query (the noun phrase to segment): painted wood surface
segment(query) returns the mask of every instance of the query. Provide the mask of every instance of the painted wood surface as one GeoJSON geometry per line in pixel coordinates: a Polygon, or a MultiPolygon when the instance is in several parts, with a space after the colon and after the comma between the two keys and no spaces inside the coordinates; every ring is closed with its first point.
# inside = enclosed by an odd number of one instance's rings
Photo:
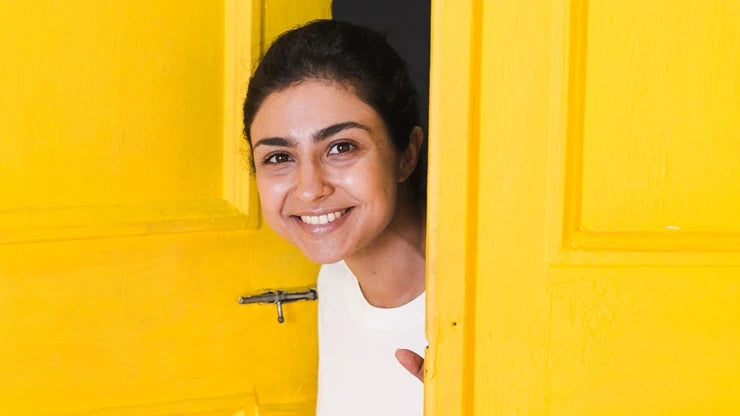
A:
{"type": "Polygon", "coordinates": [[[294,2],[282,0],[212,2],[191,0],[178,2],[156,1],[40,1],[0,3],[0,126],[0,415],[313,415],[316,384],[316,304],[307,302],[285,305],[286,324],[277,324],[274,306],[238,306],[238,296],[265,288],[314,285],[317,268],[259,223],[256,194],[250,180],[242,147],[240,106],[249,74],[266,42],[282,31],[313,18],[329,16],[329,1],[294,2]]]}
{"type": "Polygon", "coordinates": [[[738,414],[740,410],[740,304],[740,194],[737,181],[740,165],[740,3],[729,0],[696,2],[519,1],[439,1],[433,3],[430,163],[428,331],[431,347],[426,377],[426,415],[663,415],[738,414]]]}

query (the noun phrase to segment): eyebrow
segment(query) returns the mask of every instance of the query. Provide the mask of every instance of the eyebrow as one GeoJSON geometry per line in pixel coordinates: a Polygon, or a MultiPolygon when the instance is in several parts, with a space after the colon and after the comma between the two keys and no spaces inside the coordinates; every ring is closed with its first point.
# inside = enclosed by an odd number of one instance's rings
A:
{"type": "Polygon", "coordinates": [[[313,142],[319,142],[340,132],[347,129],[356,128],[364,130],[368,132],[368,133],[372,133],[372,131],[369,127],[362,124],[355,122],[350,121],[346,122],[335,124],[322,129],[317,132],[313,135],[313,142]]]}
{"type": "Polygon", "coordinates": [[[260,140],[254,144],[253,149],[261,145],[275,146],[280,147],[295,147],[295,142],[290,141],[284,138],[278,137],[270,137],[268,138],[264,138],[260,140]]]}
{"type": "MultiPolygon", "coordinates": [[[[312,138],[315,143],[321,141],[347,129],[358,128],[367,131],[368,133],[372,133],[372,131],[369,127],[359,123],[351,121],[331,125],[320,130],[315,133],[312,138]]],[[[282,147],[295,147],[297,142],[280,137],[269,137],[261,139],[255,143],[254,148],[258,146],[263,145],[282,147]]]]}

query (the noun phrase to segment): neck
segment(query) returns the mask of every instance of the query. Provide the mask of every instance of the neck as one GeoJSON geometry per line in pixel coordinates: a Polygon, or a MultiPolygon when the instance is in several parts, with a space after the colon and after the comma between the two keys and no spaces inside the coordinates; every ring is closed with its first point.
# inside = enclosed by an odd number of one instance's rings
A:
{"type": "Polygon", "coordinates": [[[413,208],[411,203],[404,201],[399,206],[396,215],[384,232],[370,245],[345,258],[345,262],[357,278],[366,300],[375,307],[389,308],[403,305],[418,297],[425,289],[425,223],[423,214],[413,208]]]}

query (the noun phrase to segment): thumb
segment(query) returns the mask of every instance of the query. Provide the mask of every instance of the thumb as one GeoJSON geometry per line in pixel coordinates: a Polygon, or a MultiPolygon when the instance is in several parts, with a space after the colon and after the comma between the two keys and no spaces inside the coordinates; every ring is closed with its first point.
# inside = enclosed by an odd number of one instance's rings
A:
{"type": "Polygon", "coordinates": [[[406,349],[397,349],[395,353],[396,358],[402,366],[421,381],[423,382],[424,368],[424,360],[421,356],[410,350],[406,349]]]}

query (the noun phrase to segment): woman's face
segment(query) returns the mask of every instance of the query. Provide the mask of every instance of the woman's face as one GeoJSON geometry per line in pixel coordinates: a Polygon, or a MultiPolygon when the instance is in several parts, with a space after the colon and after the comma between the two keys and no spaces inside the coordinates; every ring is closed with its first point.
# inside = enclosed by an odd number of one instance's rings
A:
{"type": "Polygon", "coordinates": [[[307,80],[289,88],[269,95],[258,110],[251,126],[251,130],[257,182],[264,217],[269,226],[284,238],[294,243],[312,261],[323,264],[335,262],[350,256],[358,250],[369,247],[384,234],[396,212],[398,183],[408,176],[399,166],[399,155],[389,138],[385,125],[374,109],[363,102],[350,90],[337,84],[314,80],[307,80]]]}

